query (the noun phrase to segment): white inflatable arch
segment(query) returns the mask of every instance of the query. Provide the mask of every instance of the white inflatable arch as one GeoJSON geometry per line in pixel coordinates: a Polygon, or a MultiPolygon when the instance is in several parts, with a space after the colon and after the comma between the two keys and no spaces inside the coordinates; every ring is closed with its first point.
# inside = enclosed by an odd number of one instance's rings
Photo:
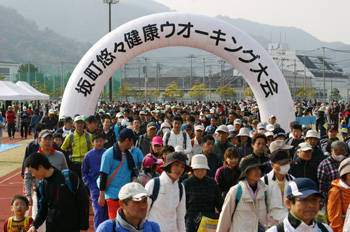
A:
{"type": "Polygon", "coordinates": [[[225,60],[241,73],[252,90],[259,105],[262,121],[267,121],[270,115],[276,115],[278,121],[284,129],[288,129],[288,123],[295,119],[291,95],[285,79],[277,66],[266,50],[247,34],[234,26],[218,19],[196,14],[171,12],[150,15],[131,21],[117,28],[100,39],[83,57],[76,67],[69,80],[65,89],[61,106],[60,115],[71,116],[78,114],[90,115],[94,113],[99,96],[109,79],[119,68],[130,60],[143,53],[155,49],[172,46],[187,46],[207,51],[225,60]]]}

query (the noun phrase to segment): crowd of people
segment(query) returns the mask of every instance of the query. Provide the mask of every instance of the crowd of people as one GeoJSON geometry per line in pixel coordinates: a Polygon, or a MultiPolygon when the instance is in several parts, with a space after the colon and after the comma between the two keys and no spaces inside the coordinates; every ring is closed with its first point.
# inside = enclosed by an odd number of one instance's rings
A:
{"type": "Polygon", "coordinates": [[[60,103],[53,102],[36,107],[34,103],[11,106],[4,113],[9,139],[14,138],[16,128],[21,128],[21,137],[26,138],[28,133],[34,132],[35,139],[27,147],[23,158],[22,175],[24,182],[24,195],[15,196],[11,203],[15,216],[5,222],[4,231],[14,231],[21,226],[29,231],[79,231],[88,229],[89,199],[93,207],[95,231],[132,231],[193,232],[210,227],[220,231],[349,231],[350,227],[348,208],[350,201],[350,139],[348,131],[350,127],[350,105],[342,101],[322,104],[315,101],[295,102],[295,114],[299,117],[316,115],[316,125],[302,125],[297,121],[291,121],[288,128],[280,128],[278,117],[271,115],[266,123],[261,120],[258,104],[250,101],[230,102],[193,102],[188,104],[173,102],[157,104],[151,102],[143,103],[114,102],[110,104],[100,103],[94,115],[59,116],[60,103]],[[32,206],[32,219],[24,216],[28,206],[32,206]],[[204,223],[209,218],[210,222],[204,223]]]}

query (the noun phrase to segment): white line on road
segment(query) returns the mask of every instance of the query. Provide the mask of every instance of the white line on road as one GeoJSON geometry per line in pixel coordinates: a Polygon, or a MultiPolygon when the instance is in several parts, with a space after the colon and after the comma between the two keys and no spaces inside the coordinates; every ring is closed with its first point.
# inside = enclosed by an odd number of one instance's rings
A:
{"type": "Polygon", "coordinates": [[[1,184],[10,179],[21,173],[22,172],[17,172],[19,173],[16,173],[13,175],[0,182],[0,184],[1,184]]]}

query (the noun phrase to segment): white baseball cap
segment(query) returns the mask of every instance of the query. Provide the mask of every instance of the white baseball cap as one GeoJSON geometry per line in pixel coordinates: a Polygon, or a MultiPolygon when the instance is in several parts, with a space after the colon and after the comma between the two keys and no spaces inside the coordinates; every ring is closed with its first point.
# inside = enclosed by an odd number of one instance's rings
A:
{"type": "Polygon", "coordinates": [[[130,182],[132,183],[125,184],[120,190],[118,196],[119,200],[132,199],[130,200],[136,201],[140,201],[145,198],[148,197],[150,197],[150,194],[148,194],[145,188],[140,184],[135,182],[130,182]]]}

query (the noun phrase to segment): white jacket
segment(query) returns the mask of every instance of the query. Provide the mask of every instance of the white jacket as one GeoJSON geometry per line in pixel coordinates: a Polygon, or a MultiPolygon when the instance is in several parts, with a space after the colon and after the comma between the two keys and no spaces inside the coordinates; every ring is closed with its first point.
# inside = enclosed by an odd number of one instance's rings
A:
{"type": "MultiPolygon", "coordinates": [[[[255,204],[249,192],[245,181],[240,181],[239,183],[242,188],[242,194],[240,200],[238,204],[235,213],[234,211],[238,184],[230,188],[229,192],[227,194],[221,211],[217,228],[216,232],[256,232],[258,229],[258,222],[260,221],[261,224],[266,225],[267,219],[267,208],[266,204],[269,200],[265,201],[265,192],[267,189],[263,181],[260,181],[261,188],[259,189],[255,204]],[[233,220],[231,220],[233,214],[233,220]]],[[[269,198],[268,194],[266,198],[269,198]]]]}
{"type": "MultiPolygon", "coordinates": [[[[174,183],[170,178],[164,170],[159,178],[160,180],[160,187],[158,195],[152,207],[148,212],[147,219],[158,223],[162,232],[186,232],[185,226],[186,204],[186,198],[185,189],[182,184],[183,192],[182,197],[180,202],[180,192],[177,179],[174,183]]],[[[147,183],[145,187],[148,193],[152,195],[154,184],[154,178],[147,183]]],[[[150,208],[152,200],[148,197],[148,204],[150,208]]]]}
{"type": "Polygon", "coordinates": [[[287,174],[285,178],[284,193],[284,199],[282,199],[282,194],[277,182],[274,170],[273,170],[266,174],[267,178],[267,183],[266,184],[265,178],[265,176],[261,178],[262,182],[263,180],[266,185],[267,184],[269,200],[268,222],[268,227],[270,227],[278,223],[283,221],[283,220],[288,214],[288,207],[287,207],[285,202],[287,191],[287,190],[289,183],[295,178],[291,175],[287,174]]]}
{"type": "MultiPolygon", "coordinates": [[[[311,224],[313,225],[308,225],[303,222],[296,228],[295,228],[289,223],[288,216],[283,220],[284,224],[284,231],[287,232],[319,232],[321,231],[316,223],[311,224]]],[[[277,228],[278,227],[274,226],[273,227],[267,230],[266,232],[278,232],[277,228]]],[[[330,225],[323,224],[327,229],[329,232],[333,232],[333,230],[328,226],[330,225]]]]}

